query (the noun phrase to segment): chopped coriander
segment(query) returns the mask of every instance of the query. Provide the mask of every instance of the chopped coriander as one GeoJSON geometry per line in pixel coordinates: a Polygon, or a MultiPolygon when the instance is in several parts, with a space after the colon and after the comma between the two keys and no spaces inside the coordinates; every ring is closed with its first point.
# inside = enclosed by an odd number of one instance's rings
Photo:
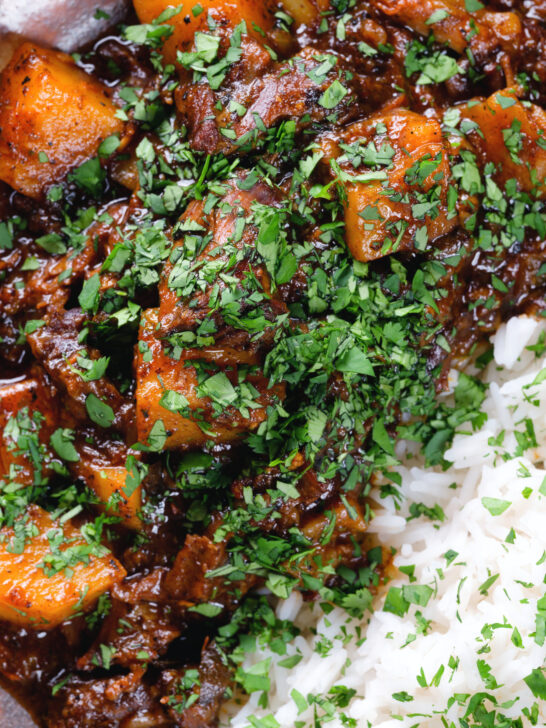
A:
{"type": "Polygon", "coordinates": [[[110,427],[113,423],[115,419],[115,414],[111,407],[100,399],[92,392],[86,396],[85,404],[88,415],[93,422],[104,428],[110,427]]]}
{"type": "Polygon", "coordinates": [[[512,505],[511,501],[488,497],[483,497],[481,500],[482,504],[489,512],[493,516],[497,516],[501,515],[512,505]]]}

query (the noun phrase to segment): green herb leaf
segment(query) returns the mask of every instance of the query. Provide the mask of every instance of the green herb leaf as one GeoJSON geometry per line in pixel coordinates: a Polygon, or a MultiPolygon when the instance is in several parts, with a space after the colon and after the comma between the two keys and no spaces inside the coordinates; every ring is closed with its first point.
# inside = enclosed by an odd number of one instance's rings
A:
{"type": "Polygon", "coordinates": [[[414,697],[410,695],[405,691],[401,692],[400,692],[392,694],[392,698],[400,702],[410,702],[414,700],[414,697]]]}
{"type": "Polygon", "coordinates": [[[353,347],[342,355],[337,361],[336,366],[339,371],[344,372],[350,372],[373,376],[374,372],[373,367],[369,360],[366,356],[363,351],[356,347],[353,347]]]}
{"type": "Polygon", "coordinates": [[[61,236],[56,233],[50,233],[36,239],[36,244],[38,245],[51,254],[63,254],[67,252],[67,247],[61,236]]]}
{"type": "Polygon", "coordinates": [[[98,156],[85,162],[77,168],[69,175],[69,179],[73,180],[82,189],[95,198],[99,198],[103,191],[106,174],[101,167],[98,156]]]}
{"type": "Polygon", "coordinates": [[[479,0],[465,0],[465,6],[466,10],[470,13],[479,11],[485,7],[479,0]]]}
{"type": "Polygon", "coordinates": [[[409,584],[402,587],[402,592],[404,599],[408,602],[419,606],[426,607],[433,593],[433,589],[426,585],[409,584]]]}
{"type": "Polygon", "coordinates": [[[343,100],[348,93],[348,89],[346,88],[336,79],[322,94],[319,100],[319,104],[326,109],[333,109],[343,100]]]}
{"type": "Polygon", "coordinates": [[[68,462],[78,462],[80,458],[78,453],[73,444],[74,436],[75,435],[74,431],[66,428],[59,428],[50,436],[50,442],[56,453],[64,460],[68,462]]]}
{"type": "Polygon", "coordinates": [[[223,610],[222,605],[213,603],[202,603],[188,608],[188,611],[199,614],[203,616],[211,618],[219,615],[223,610]]]}
{"type": "Polygon", "coordinates": [[[481,501],[484,507],[489,511],[492,516],[498,516],[505,512],[512,504],[511,501],[504,500],[500,499],[487,497],[483,497],[481,501]]]}
{"type": "Polygon", "coordinates": [[[98,273],[95,274],[86,280],[85,280],[78,298],[78,302],[83,310],[95,313],[98,310],[100,283],[100,277],[98,273]]]}
{"type": "Polygon", "coordinates": [[[388,592],[383,607],[383,611],[392,613],[398,616],[403,616],[408,612],[410,604],[405,598],[402,589],[397,587],[391,587],[388,592]]]}
{"type": "Polygon", "coordinates": [[[107,137],[103,140],[99,146],[98,151],[99,156],[105,158],[109,157],[117,150],[121,143],[118,134],[114,134],[107,137]]]}
{"type": "Polygon", "coordinates": [[[86,398],[85,404],[88,415],[93,422],[104,428],[110,427],[113,423],[115,419],[115,415],[112,408],[101,400],[93,393],[89,393],[86,398]]]}
{"type": "Polygon", "coordinates": [[[443,9],[439,9],[434,11],[425,22],[426,25],[431,25],[441,21],[445,19],[451,15],[447,10],[443,9]]]}
{"type": "Polygon", "coordinates": [[[219,372],[204,381],[199,387],[199,392],[200,396],[208,396],[215,402],[221,405],[228,406],[234,403],[237,398],[237,394],[233,386],[227,376],[224,372],[219,372]]]}
{"type": "Polygon", "coordinates": [[[152,451],[161,452],[164,448],[167,438],[167,432],[162,419],[157,419],[151,429],[148,438],[149,447],[152,451]]]}
{"type": "Polygon", "coordinates": [[[524,680],[527,685],[535,697],[543,699],[546,699],[546,676],[542,668],[538,668],[533,670],[524,680]]]}

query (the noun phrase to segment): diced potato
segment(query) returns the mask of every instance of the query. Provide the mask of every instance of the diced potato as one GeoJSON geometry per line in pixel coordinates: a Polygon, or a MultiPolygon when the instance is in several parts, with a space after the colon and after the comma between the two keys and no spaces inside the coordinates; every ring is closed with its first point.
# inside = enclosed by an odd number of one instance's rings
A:
{"type": "MultiPolygon", "coordinates": [[[[278,385],[271,390],[267,390],[267,379],[261,375],[249,375],[248,380],[258,391],[260,395],[257,401],[261,406],[249,410],[249,417],[244,417],[236,408],[228,407],[216,418],[213,413],[210,397],[200,397],[197,392],[198,382],[196,370],[183,355],[178,361],[166,355],[161,339],[157,336],[158,309],[149,309],[143,317],[140,333],[140,345],[137,352],[137,427],[139,443],[147,443],[153,426],[161,420],[165,428],[167,437],[164,445],[165,449],[198,447],[209,441],[228,442],[257,427],[266,418],[266,407],[274,398],[283,396],[284,388],[278,385]],[[185,397],[190,414],[171,411],[160,404],[161,397],[169,390],[185,397]]],[[[200,351],[202,361],[214,360],[218,353],[217,348],[211,351],[200,351]]],[[[228,359],[233,367],[233,352],[229,352],[228,359]]]]}
{"type": "Polygon", "coordinates": [[[286,13],[292,17],[297,25],[312,25],[320,16],[320,9],[317,3],[310,0],[281,0],[281,3],[286,13]]]}
{"type": "Polygon", "coordinates": [[[80,435],[75,441],[79,459],[69,465],[72,476],[83,480],[87,485],[99,498],[98,508],[120,519],[122,525],[137,530],[143,526],[139,516],[142,507],[143,487],[138,476],[138,464],[141,456],[139,452],[129,450],[123,441],[117,440],[100,443],[96,440],[91,442],[80,435]]]}
{"type": "Polygon", "coordinates": [[[127,497],[125,490],[127,474],[126,467],[116,466],[109,466],[107,467],[99,467],[91,471],[87,479],[87,483],[105,505],[108,513],[123,518],[123,525],[138,531],[143,525],[138,515],[142,507],[142,491],[140,486],[127,497]]]}
{"type": "Polygon", "coordinates": [[[0,179],[18,191],[33,198],[39,198],[49,186],[62,180],[70,170],[95,155],[102,140],[115,133],[123,133],[124,123],[115,117],[116,107],[112,102],[106,88],[79,69],[68,55],[51,50],[42,49],[25,42],[16,52],[0,78],[0,179]]]}
{"type": "Polygon", "coordinates": [[[62,529],[65,541],[58,547],[61,554],[68,549],[88,546],[80,531],[69,523],[62,525],[52,519],[48,513],[37,506],[33,505],[29,507],[27,527],[32,527],[35,532],[26,543],[22,553],[17,553],[10,547],[14,534],[13,529],[4,528],[0,532],[2,536],[0,543],[0,618],[22,626],[43,629],[52,628],[93,604],[98,597],[124,578],[126,573],[120,563],[110,554],[103,556],[88,555],[87,563],[81,561],[71,567],[71,572],[59,571],[48,577],[41,565],[52,549],[47,535],[52,536],[54,531],[62,529]]]}
{"type": "MultiPolygon", "coordinates": [[[[345,213],[346,241],[352,255],[359,261],[369,261],[400,250],[414,248],[416,232],[425,227],[429,242],[447,233],[457,224],[457,217],[448,215],[447,208],[447,192],[449,177],[448,154],[442,136],[440,124],[436,121],[410,111],[397,110],[349,127],[343,141],[350,143],[370,139],[380,123],[384,130],[373,137],[377,150],[385,143],[394,150],[391,166],[386,169],[386,181],[350,182],[346,184],[347,201],[345,213]],[[432,206],[430,211],[423,213],[416,205],[433,188],[439,189],[438,203],[432,206]],[[410,203],[401,199],[407,193],[410,197],[410,203]],[[388,238],[392,243],[384,244],[388,238]]],[[[366,169],[348,171],[353,177],[366,169]]]]}
{"type": "Polygon", "coordinates": [[[26,378],[0,387],[0,478],[7,477],[11,474],[18,483],[30,485],[45,474],[51,455],[48,446],[50,436],[56,427],[57,419],[57,404],[45,385],[36,378],[26,378]],[[24,438],[34,441],[25,445],[24,438]],[[19,423],[15,418],[19,414],[19,423]]]}
{"type": "Polygon", "coordinates": [[[134,192],[138,191],[139,185],[139,179],[136,154],[132,153],[128,159],[126,155],[120,155],[120,158],[115,159],[111,167],[111,177],[119,184],[134,192]]]}
{"type": "Polygon", "coordinates": [[[439,43],[448,43],[456,52],[461,52],[468,45],[465,37],[469,15],[462,3],[454,2],[447,0],[378,0],[377,4],[383,12],[394,17],[423,35],[428,36],[431,30],[431,26],[427,24],[427,20],[435,13],[441,13],[446,16],[433,25],[433,31],[439,43]]]}
{"type": "Polygon", "coordinates": [[[319,543],[322,536],[331,523],[332,519],[335,519],[332,533],[336,537],[345,538],[350,535],[361,536],[368,530],[368,520],[366,516],[366,509],[362,502],[353,494],[348,494],[346,499],[352,509],[350,513],[346,504],[340,500],[332,504],[325,513],[320,513],[307,520],[302,528],[304,535],[314,543],[319,543]]]}
{"type": "Polygon", "coordinates": [[[176,59],[176,50],[186,51],[191,48],[196,31],[208,31],[207,19],[210,15],[220,30],[224,29],[228,32],[242,21],[246,22],[247,32],[263,43],[264,37],[257,28],[266,33],[273,27],[275,7],[269,2],[258,3],[254,0],[184,0],[180,3],[176,3],[171,0],[134,0],[133,3],[139,19],[142,23],[150,23],[169,7],[182,7],[182,11],[166,22],[173,27],[173,34],[164,42],[163,51],[166,62],[173,63],[176,59]],[[194,8],[203,10],[194,13],[194,8]]]}
{"type": "Polygon", "coordinates": [[[516,55],[520,45],[523,28],[521,20],[517,13],[513,12],[501,12],[486,9],[478,11],[476,15],[478,19],[479,33],[483,39],[487,32],[501,47],[505,51],[512,56],[516,55]]]}
{"type": "Polygon", "coordinates": [[[535,105],[524,106],[508,89],[493,94],[486,100],[474,100],[459,107],[463,117],[476,122],[481,133],[472,133],[472,144],[481,155],[483,164],[490,160],[496,165],[498,172],[495,179],[503,185],[509,178],[515,178],[522,190],[529,191],[537,186],[543,195],[546,189],[546,111],[535,105]]]}
{"type": "Polygon", "coordinates": [[[464,0],[374,0],[382,12],[395,18],[424,36],[428,36],[431,30],[439,43],[446,44],[459,53],[463,52],[467,45],[486,44],[486,46],[499,45],[508,51],[516,49],[522,29],[520,20],[516,14],[511,12],[496,12],[481,10],[471,13],[467,11],[464,0]],[[434,15],[440,18],[431,24],[429,20],[434,15]]]}

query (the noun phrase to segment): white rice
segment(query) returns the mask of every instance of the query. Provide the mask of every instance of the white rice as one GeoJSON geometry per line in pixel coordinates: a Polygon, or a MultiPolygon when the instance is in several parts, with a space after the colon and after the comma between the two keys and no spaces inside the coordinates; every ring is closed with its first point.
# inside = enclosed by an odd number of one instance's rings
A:
{"type": "MultiPolygon", "coordinates": [[[[545,664],[546,650],[539,636],[535,640],[537,601],[546,594],[546,382],[529,387],[546,362],[546,354],[539,357],[525,347],[537,341],[546,324],[521,316],[502,327],[494,338],[494,358],[482,377],[490,385],[482,409],[488,416],[480,431],[472,432],[469,424],[461,427],[445,457],[454,464],[446,471],[423,468],[414,457],[401,466],[403,501],[399,509],[392,500],[383,501],[371,526],[383,544],[396,548],[396,567],[414,566],[414,585],[428,585],[435,591],[425,607],[412,605],[404,617],[383,610],[385,592],[377,598],[373,615],[362,625],[338,608],[326,616],[318,605],[305,605],[297,593],[277,606],[278,617],[293,620],[303,631],[289,646],[282,657],[263,646],[245,659],[244,670],[269,658],[270,688],[267,707],[260,707],[261,693],[253,693],[245,706],[230,707],[222,721],[233,728],[310,726],[396,728],[403,726],[459,726],[476,694],[487,693],[482,705],[511,718],[521,717],[523,725],[546,725],[546,701],[535,695],[523,679],[545,664]],[[314,722],[314,709],[320,717],[325,711],[316,705],[305,708],[310,695],[326,697],[331,688],[340,684],[357,692],[346,707],[335,709],[330,719],[314,722]],[[411,502],[442,506],[446,520],[433,522],[424,517],[406,522],[411,502]],[[525,418],[533,423],[538,445],[514,458],[518,445],[515,433],[525,431],[525,418]],[[493,515],[483,504],[484,497],[510,502],[502,514],[493,515]],[[300,663],[290,669],[278,666],[287,656],[301,654],[300,663]],[[419,634],[417,612],[421,612],[420,623],[431,620],[426,634],[419,634]],[[458,552],[449,565],[445,556],[447,551],[458,552]]],[[[405,587],[411,582],[402,572],[387,587],[405,587]]],[[[494,512],[497,502],[484,501],[494,512]]],[[[454,385],[458,375],[453,371],[449,380],[454,385]]],[[[467,717],[468,725],[482,724],[467,717]]]]}

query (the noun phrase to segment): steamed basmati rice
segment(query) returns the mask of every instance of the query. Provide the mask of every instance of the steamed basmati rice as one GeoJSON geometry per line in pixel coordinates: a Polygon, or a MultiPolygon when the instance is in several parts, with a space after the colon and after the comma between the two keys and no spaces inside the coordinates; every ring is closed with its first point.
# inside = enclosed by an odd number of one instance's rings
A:
{"type": "MultiPolygon", "coordinates": [[[[259,707],[263,696],[254,692],[243,708],[231,706],[232,717],[225,715],[223,724],[236,727],[290,728],[308,726],[372,726],[376,728],[453,725],[516,726],[510,719],[521,718],[523,725],[546,725],[546,674],[540,669],[545,665],[546,583],[546,380],[541,382],[540,370],[546,374],[546,357],[540,351],[546,325],[528,317],[520,317],[503,326],[494,338],[494,357],[482,379],[490,385],[482,409],[488,418],[477,432],[462,426],[445,457],[454,464],[444,472],[420,466],[417,458],[407,458],[400,469],[404,500],[398,507],[392,498],[383,502],[371,526],[383,544],[396,548],[395,566],[403,570],[377,599],[374,612],[367,624],[351,619],[339,608],[326,615],[319,605],[304,604],[297,593],[277,606],[278,617],[295,621],[303,633],[287,646],[297,665],[289,668],[278,665],[287,660],[263,646],[247,657],[243,667],[247,670],[261,663],[267,666],[271,684],[267,707],[259,707]],[[412,603],[404,616],[385,610],[385,594],[406,596],[412,603]],[[421,517],[407,521],[411,502],[435,509],[440,520],[421,517]],[[534,351],[525,348],[539,341],[534,351]]],[[[454,387],[458,375],[453,371],[449,380],[454,387]]]]}

